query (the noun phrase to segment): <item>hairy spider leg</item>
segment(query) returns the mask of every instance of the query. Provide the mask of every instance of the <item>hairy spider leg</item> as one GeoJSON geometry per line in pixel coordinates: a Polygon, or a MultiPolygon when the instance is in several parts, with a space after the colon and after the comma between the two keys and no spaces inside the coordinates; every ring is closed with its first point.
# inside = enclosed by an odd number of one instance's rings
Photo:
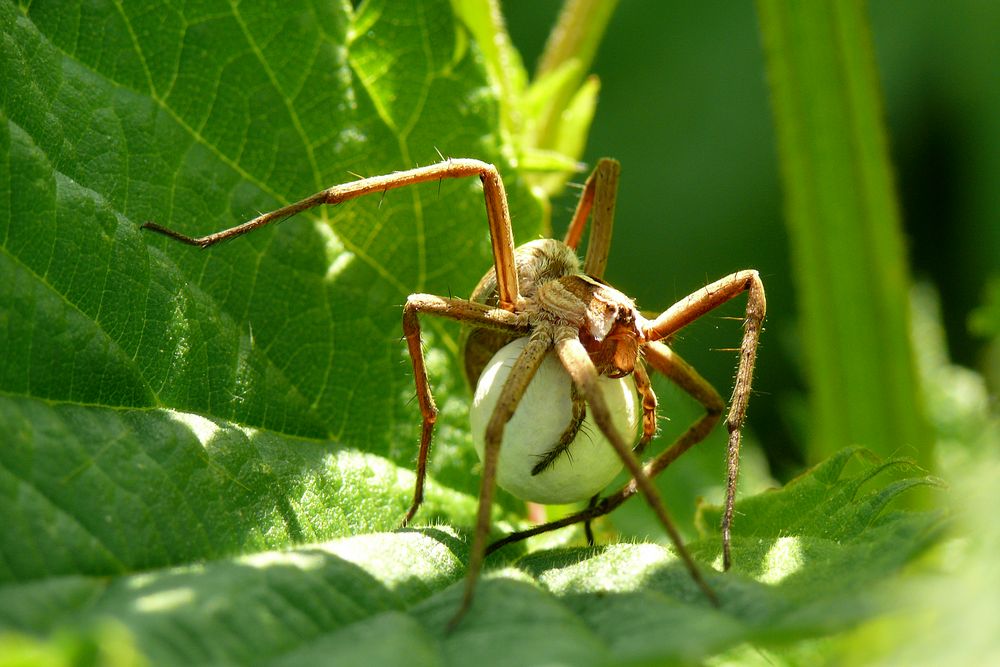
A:
{"type": "Polygon", "coordinates": [[[519,300],[517,272],[514,260],[513,236],[505,189],[497,169],[491,164],[472,159],[450,159],[431,165],[362,179],[328,188],[297,202],[259,216],[242,224],[202,237],[191,237],[153,222],[145,222],[141,227],[167,236],[186,244],[204,248],[242,235],[321,205],[335,205],[367,194],[378,193],[419,183],[444,179],[479,176],[482,182],[497,277],[500,306],[511,311],[519,300]]]}
{"type": "Polygon", "coordinates": [[[640,462],[633,453],[631,444],[626,441],[614,426],[611,413],[598,386],[599,373],[575,330],[568,327],[556,333],[555,348],[561,362],[573,380],[584,394],[596,423],[614,447],[631,475],[633,482],[644,496],[670,537],[692,578],[711,601],[718,607],[719,602],[714,592],[705,580],[690,554],[684,546],[683,540],[673,520],[668,513],[657,488],[644,471],[640,462]]]}
{"type": "Polygon", "coordinates": [[[593,213],[593,220],[584,261],[583,272],[595,278],[602,279],[606,268],[613,230],[614,214],[620,174],[620,163],[610,158],[602,158],[588,178],[563,242],[572,249],[577,249],[582,238],[588,217],[593,213]]]}
{"type": "Polygon", "coordinates": [[[426,475],[426,469],[437,411],[425,366],[418,314],[429,314],[466,323],[473,323],[478,326],[523,335],[530,333],[530,329],[520,316],[508,311],[461,299],[447,298],[426,294],[414,294],[409,296],[403,310],[403,330],[413,368],[416,393],[422,417],[421,437],[417,460],[416,479],[412,503],[402,522],[404,527],[412,520],[422,502],[426,475]]]}
{"type": "Polygon", "coordinates": [[[492,502],[495,491],[500,448],[507,423],[515,413],[519,403],[536,372],[552,346],[551,326],[543,324],[535,328],[511,369],[503,385],[495,407],[487,424],[484,437],[484,451],[476,525],[471,548],[462,601],[458,610],[449,623],[449,629],[456,626],[470,606],[486,553],[488,535],[491,519],[492,502]]]}
{"type": "Polygon", "coordinates": [[[727,483],[725,504],[721,523],[723,546],[723,566],[726,571],[731,567],[731,531],[739,466],[739,454],[742,426],[745,419],[751,388],[759,338],[766,311],[766,300],[763,285],[756,270],[746,270],[731,274],[693,293],[672,306],[649,324],[644,331],[647,340],[654,341],[671,335],[691,322],[743,292],[747,292],[747,304],[743,325],[744,331],[739,354],[739,362],[726,425],[729,434],[727,456],[727,483]]]}

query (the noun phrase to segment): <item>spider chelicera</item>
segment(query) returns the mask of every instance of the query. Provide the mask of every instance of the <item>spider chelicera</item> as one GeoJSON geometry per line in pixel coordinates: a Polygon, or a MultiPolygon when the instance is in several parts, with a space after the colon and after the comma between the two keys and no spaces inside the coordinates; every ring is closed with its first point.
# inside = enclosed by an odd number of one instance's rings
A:
{"type": "Polygon", "coordinates": [[[419,315],[432,315],[458,321],[467,327],[462,358],[467,378],[474,389],[491,359],[512,342],[524,338],[504,380],[495,394],[482,436],[483,464],[478,510],[462,602],[452,622],[458,622],[470,605],[485,556],[502,545],[582,521],[590,537],[590,520],[608,513],[637,492],[643,495],[670,537],[693,580],[715,605],[718,599],[693,560],[651,480],[685,451],[705,438],[723,414],[726,405],[715,389],[663,341],[676,331],[745,291],[748,297],[738,367],[726,425],[729,432],[726,495],[721,524],[724,568],[731,566],[731,531],[739,458],[740,436],[750,393],[757,346],[765,311],[764,289],[756,270],[737,271],[696,291],[650,320],[643,316],[628,297],[603,281],[610,245],[619,167],[614,160],[602,159],[588,179],[564,240],[540,239],[515,248],[504,185],[495,166],[474,159],[451,159],[427,166],[338,185],[224,231],[195,239],[148,221],[143,227],[191,245],[207,247],[323,204],[337,204],[357,197],[427,181],[478,176],[483,184],[494,263],[468,300],[424,294],[411,294],[403,310],[403,328],[414,371],[418,402],[423,419],[413,500],[402,524],[410,523],[422,502],[427,463],[437,411],[429,384],[422,351],[419,315]],[[535,375],[551,352],[571,379],[571,408],[564,416],[565,427],[550,446],[525,463],[528,477],[542,477],[562,454],[570,458],[586,411],[630,473],[631,481],[617,491],[600,499],[599,490],[580,488],[578,500],[591,499],[588,507],[567,517],[518,532],[488,546],[491,510],[504,432],[535,375]],[[664,451],[643,464],[639,457],[656,432],[657,402],[646,367],[662,373],[704,406],[706,412],[664,451]],[[632,436],[617,428],[600,378],[622,378],[630,376],[641,402],[642,435],[633,447],[632,436]],[[583,266],[576,255],[587,222],[593,218],[583,266]]]}

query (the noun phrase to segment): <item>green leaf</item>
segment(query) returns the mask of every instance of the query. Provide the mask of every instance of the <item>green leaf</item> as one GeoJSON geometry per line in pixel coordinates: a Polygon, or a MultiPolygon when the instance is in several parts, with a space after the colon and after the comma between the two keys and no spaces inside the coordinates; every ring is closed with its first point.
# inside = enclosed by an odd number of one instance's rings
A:
{"type": "MultiPolygon", "coordinates": [[[[452,636],[442,630],[460,599],[467,545],[453,526],[471,526],[477,477],[466,421],[467,402],[455,362],[458,330],[434,321],[424,323],[432,382],[441,408],[422,529],[394,531],[411,497],[419,418],[399,322],[402,303],[411,291],[467,294],[491,261],[481,190],[476,180],[428,184],[308,214],[204,252],[138,230],[149,219],[194,235],[218,230],[336,183],[436,161],[439,153],[493,160],[504,176],[520,241],[542,232],[542,208],[505,156],[513,153],[499,128],[500,107],[477,47],[443,2],[314,3],[290,9],[214,2],[199,6],[0,2],[0,398],[0,661],[130,664],[285,662],[515,663],[697,660],[744,641],[773,641],[778,627],[789,640],[847,627],[877,607],[866,595],[935,538],[940,522],[933,514],[879,514],[880,503],[903,489],[894,485],[872,500],[848,478],[827,474],[808,500],[816,514],[776,537],[776,523],[802,513],[793,496],[783,515],[768,509],[769,494],[755,513],[775,520],[740,519],[738,572],[710,577],[726,603],[721,610],[709,608],[669,550],[645,543],[496,557],[469,616],[452,636]],[[801,539],[802,568],[760,563],[789,537],[801,539]],[[837,517],[835,539],[822,530],[825,515],[837,517]],[[833,576],[844,576],[845,588],[830,591],[833,576]]],[[[717,559],[718,538],[710,535],[692,546],[704,563],[717,559]]]]}
{"type": "MultiPolygon", "coordinates": [[[[859,489],[887,466],[864,462],[858,474],[843,475],[852,453],[847,451],[782,490],[760,496],[738,506],[745,529],[736,546],[736,571],[708,575],[724,603],[719,610],[708,605],[675,557],[666,548],[649,544],[622,544],[541,552],[523,556],[486,575],[469,616],[451,635],[443,631],[460,598],[465,546],[449,529],[437,528],[355,536],[318,544],[112,578],[77,575],[9,585],[0,590],[0,625],[20,633],[103,632],[111,620],[155,664],[262,661],[294,664],[378,659],[381,664],[619,664],[636,661],[697,660],[746,641],[781,643],[846,628],[879,610],[878,585],[935,540],[943,525],[937,515],[883,511],[886,503],[910,485],[934,483],[926,477],[903,477],[903,483],[863,492],[859,489]],[[794,522],[774,518],[804,507],[814,510],[794,522]]],[[[703,557],[719,558],[716,537],[692,545],[703,557]]]]}
{"type": "MultiPolygon", "coordinates": [[[[360,173],[371,175],[438,160],[438,152],[497,161],[507,178],[517,235],[528,238],[539,232],[540,209],[504,162],[495,126],[497,109],[476,56],[445,5],[430,2],[415,14],[391,4],[367,3],[355,17],[343,6],[324,14],[324,4],[295,13],[226,9],[186,15],[113,9],[72,11],[38,2],[26,16],[4,4],[3,101],[7,206],[2,225],[5,317],[2,387],[11,396],[114,408],[172,408],[275,433],[356,446],[411,465],[416,413],[401,399],[413,394],[400,335],[400,306],[411,291],[467,294],[491,261],[480,184],[468,181],[426,185],[308,215],[205,253],[138,231],[138,224],[148,219],[195,234],[217,230],[360,173]],[[389,65],[402,59],[408,63],[402,76],[389,65]],[[103,50],[81,35],[100,34],[103,50]],[[421,46],[432,33],[434,49],[421,46]]],[[[460,393],[450,369],[457,332],[430,323],[428,344],[449,353],[430,360],[445,397],[460,393]]],[[[442,475],[461,485],[473,458],[445,449],[442,475]]],[[[453,426],[446,397],[444,432],[453,426]]]]}
{"type": "Polygon", "coordinates": [[[799,3],[782,0],[760,0],[757,4],[766,55],[785,191],[786,213],[797,280],[803,332],[802,343],[808,363],[811,391],[810,428],[812,459],[823,459],[847,443],[862,444],[886,455],[904,447],[926,466],[931,464],[931,434],[920,404],[913,350],[909,336],[908,276],[879,90],[865,5],[861,0],[799,3]]]}
{"type": "Polygon", "coordinates": [[[915,575],[902,578],[888,591],[896,613],[874,618],[837,641],[837,663],[847,665],[889,665],[992,664],[1000,661],[1000,620],[994,612],[1000,588],[1000,572],[995,565],[997,548],[1000,543],[1000,517],[995,510],[1000,500],[1000,487],[995,483],[1000,473],[1000,423],[984,378],[966,368],[949,362],[937,295],[925,285],[914,296],[916,334],[921,341],[920,364],[931,415],[938,436],[936,447],[940,469],[946,473],[951,488],[946,500],[952,537],[922,560],[923,567],[915,568],[915,575]]]}
{"type": "MultiPolygon", "coordinates": [[[[473,180],[422,186],[300,217],[205,253],[138,230],[146,219],[196,234],[217,230],[360,173],[377,174],[438,160],[438,152],[495,161],[505,175],[519,239],[537,235],[542,212],[503,157],[496,110],[478,55],[444,3],[419,4],[413,12],[392,3],[371,2],[354,15],[346,5],[304,7],[296,12],[255,7],[148,11],[135,6],[0,5],[2,90],[0,258],[0,433],[0,495],[5,526],[0,581],[22,581],[55,576],[118,574],[397,526],[408,504],[419,424],[405,348],[399,340],[401,305],[412,291],[467,294],[491,261],[481,186],[473,180]]],[[[455,368],[457,329],[428,322],[429,362],[442,409],[432,475],[459,492],[476,488],[464,397],[455,368]]],[[[466,515],[472,499],[436,486],[423,517],[466,515]]]]}

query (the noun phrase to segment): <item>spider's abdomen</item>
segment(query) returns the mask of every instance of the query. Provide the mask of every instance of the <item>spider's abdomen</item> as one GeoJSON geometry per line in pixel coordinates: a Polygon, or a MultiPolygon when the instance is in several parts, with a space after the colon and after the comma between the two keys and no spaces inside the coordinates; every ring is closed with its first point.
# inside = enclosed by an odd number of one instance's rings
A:
{"type": "MultiPolygon", "coordinates": [[[[580,273],[580,264],[576,253],[562,242],[554,239],[539,239],[523,244],[515,249],[515,263],[518,275],[519,293],[526,299],[534,299],[540,285],[570,275],[580,273]]],[[[465,375],[470,388],[474,389],[485,366],[497,351],[517,337],[503,332],[478,328],[468,328],[463,331],[461,356],[465,375]]],[[[480,280],[469,300],[495,307],[499,305],[495,266],[480,280]]]]}
{"type": "MultiPolygon", "coordinates": [[[[533,299],[539,286],[547,282],[580,272],[579,259],[574,251],[562,242],[554,239],[538,239],[524,244],[516,248],[514,256],[518,277],[518,285],[521,296],[527,299],[533,299]]],[[[484,276],[473,291],[470,300],[492,306],[500,304],[497,289],[495,268],[491,268],[484,276]]]]}

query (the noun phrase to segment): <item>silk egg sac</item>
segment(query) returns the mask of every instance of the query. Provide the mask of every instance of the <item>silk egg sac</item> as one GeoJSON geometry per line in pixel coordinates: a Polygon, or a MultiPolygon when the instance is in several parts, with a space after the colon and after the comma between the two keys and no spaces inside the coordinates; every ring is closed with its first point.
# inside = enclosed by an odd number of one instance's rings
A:
{"type": "MultiPolygon", "coordinates": [[[[554,352],[549,352],[536,373],[504,431],[499,460],[497,482],[500,487],[524,500],[545,504],[564,504],[587,500],[604,489],[623,468],[621,459],[593,420],[588,406],[585,419],[568,449],[537,475],[532,475],[532,470],[545,454],[554,448],[572,420],[571,379],[554,352]]],[[[485,430],[511,368],[527,342],[528,338],[518,338],[499,350],[487,365],[478,382],[470,414],[472,435],[479,457],[483,459],[485,430]]],[[[615,426],[630,444],[634,444],[640,417],[640,408],[632,377],[615,378],[601,377],[599,382],[615,426]]]]}

